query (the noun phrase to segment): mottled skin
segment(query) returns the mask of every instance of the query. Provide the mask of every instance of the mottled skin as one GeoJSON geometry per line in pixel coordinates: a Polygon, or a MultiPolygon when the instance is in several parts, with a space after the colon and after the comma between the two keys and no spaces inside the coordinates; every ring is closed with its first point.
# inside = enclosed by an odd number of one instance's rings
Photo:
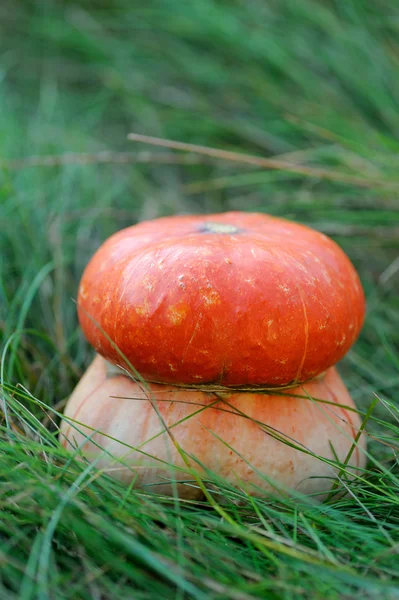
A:
{"type": "MultiPolygon", "coordinates": [[[[324,377],[284,393],[305,396],[301,398],[253,393],[234,393],[219,400],[216,395],[193,390],[189,391],[166,385],[149,384],[150,395],[139,385],[124,375],[107,377],[104,358],[97,356],[70,398],[64,415],[82,424],[75,427],[63,420],[60,437],[61,443],[71,449],[77,445],[89,460],[97,459],[96,466],[128,484],[133,480],[142,488],[168,494],[173,494],[172,478],[178,479],[177,492],[181,497],[196,499],[203,495],[196,485],[180,483],[193,478],[186,472],[174,470],[162,461],[184,469],[184,464],[148,397],[152,398],[175,439],[187,454],[198,459],[203,469],[191,458],[190,463],[201,473],[207,468],[222,478],[254,495],[266,494],[273,487],[264,478],[268,478],[284,488],[291,488],[323,498],[332,485],[336,470],[315,457],[293,448],[272,436],[270,431],[318,455],[334,460],[333,448],[340,461],[345,461],[360,425],[359,417],[353,410],[354,404],[335,368],[330,368],[324,377]],[[118,459],[123,457],[125,467],[106,453],[100,457],[101,447],[118,459]],[[310,398],[325,400],[331,404],[316,402],[310,398]],[[116,440],[111,439],[98,432],[104,433],[116,440]],[[231,414],[235,410],[243,414],[231,414]],[[92,442],[86,439],[91,435],[92,442]]],[[[349,460],[349,469],[363,468],[365,464],[364,447],[365,443],[363,435],[349,460]]]]}
{"type": "Polygon", "coordinates": [[[365,305],[363,292],[355,269],[343,251],[329,238],[304,226],[265,215],[235,212],[208,216],[180,216],[145,222],[118,232],[105,242],[90,261],[83,275],[78,296],[78,314],[85,336],[99,353],[113,362],[121,362],[120,356],[107,335],[145,379],[158,382],[195,384],[218,383],[226,386],[243,385],[262,385],[279,386],[311,379],[339,361],[358,337],[364,318],[365,305]]]}

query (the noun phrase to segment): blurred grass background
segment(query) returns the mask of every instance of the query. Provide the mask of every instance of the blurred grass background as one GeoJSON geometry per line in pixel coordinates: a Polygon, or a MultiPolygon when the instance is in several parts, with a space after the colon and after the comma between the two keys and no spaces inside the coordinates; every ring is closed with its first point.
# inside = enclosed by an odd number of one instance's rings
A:
{"type": "Polygon", "coordinates": [[[3,0],[0,7],[0,339],[2,346],[1,381],[10,417],[2,422],[0,470],[0,596],[6,598],[298,598],[399,598],[398,510],[399,221],[399,5],[391,1],[351,0],[263,0],[197,1],[153,0],[65,1],[3,0]],[[364,412],[379,397],[368,427],[371,453],[369,472],[350,498],[332,507],[245,499],[239,507],[234,491],[225,490],[235,527],[206,506],[190,507],[126,491],[67,459],[54,440],[55,427],[41,403],[60,409],[92,356],[77,327],[74,300],[81,272],[93,252],[110,233],[139,220],[177,213],[226,211],[231,209],[266,212],[307,223],[332,236],[347,252],[359,270],[368,300],[367,322],[360,340],[340,368],[356,402],[364,412]],[[306,175],[286,170],[271,170],[140,146],[126,139],[131,131],[287,161],[308,170],[306,175]]]}

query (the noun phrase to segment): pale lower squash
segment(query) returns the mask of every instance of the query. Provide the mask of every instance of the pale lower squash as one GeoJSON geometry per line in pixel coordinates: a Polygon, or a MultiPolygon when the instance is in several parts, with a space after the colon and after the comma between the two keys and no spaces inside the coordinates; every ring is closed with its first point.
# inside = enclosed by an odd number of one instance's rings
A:
{"type": "Polygon", "coordinates": [[[361,423],[354,404],[335,367],[330,368],[321,378],[275,395],[263,393],[232,393],[219,398],[216,394],[157,384],[147,384],[147,390],[125,375],[107,376],[106,361],[98,355],[74,391],[65,409],[65,417],[77,422],[62,421],[60,437],[61,443],[70,450],[79,447],[82,455],[112,476],[128,484],[135,479],[135,485],[146,490],[170,495],[177,492],[180,497],[193,499],[202,498],[202,492],[179,453],[172,437],[184,452],[191,466],[207,481],[207,471],[253,495],[262,495],[277,489],[281,491],[292,489],[323,498],[332,488],[338,469],[315,456],[319,455],[331,461],[345,461],[352,447],[347,470],[353,474],[360,474],[365,465],[364,436],[360,437],[356,447],[352,448],[361,423]],[[169,433],[165,431],[164,424],[169,428],[169,433]]]}

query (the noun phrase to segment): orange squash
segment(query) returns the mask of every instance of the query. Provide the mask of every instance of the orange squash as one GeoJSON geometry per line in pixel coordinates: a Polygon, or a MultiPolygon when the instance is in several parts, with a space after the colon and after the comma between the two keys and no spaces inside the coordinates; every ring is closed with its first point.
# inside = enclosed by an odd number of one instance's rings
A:
{"type": "Polygon", "coordinates": [[[334,366],[345,354],[357,338],[364,320],[365,299],[356,271],[342,250],[329,238],[304,226],[271,216],[238,212],[207,216],[178,216],[142,223],[116,233],[100,247],[85,269],[78,292],[78,313],[83,332],[98,354],[69,400],[59,436],[67,448],[79,447],[83,455],[117,478],[169,495],[175,488],[181,497],[198,498],[203,495],[177,448],[181,447],[193,467],[204,477],[210,472],[255,494],[264,494],[273,488],[294,489],[324,498],[337,474],[336,460],[348,462],[347,469],[352,475],[365,467],[364,435],[354,444],[360,423],[354,404],[334,366]],[[136,369],[147,382],[144,387],[114,368],[111,376],[106,364],[136,369]]]}
{"type": "Polygon", "coordinates": [[[267,215],[233,212],[207,216],[178,216],[141,223],[118,232],[103,244],[90,261],[82,277],[78,295],[78,314],[84,334],[99,354],[114,363],[122,363],[120,351],[145,379],[162,383],[279,386],[304,382],[320,374],[340,360],[358,337],[364,319],[365,305],[363,292],[355,269],[345,254],[331,239],[307,227],[267,215]]]}
{"type": "Polygon", "coordinates": [[[323,377],[278,395],[234,392],[221,396],[197,390],[186,390],[170,385],[149,384],[146,390],[125,375],[107,376],[105,359],[97,356],[70,398],[61,428],[60,439],[63,445],[72,450],[77,447],[87,459],[96,461],[96,466],[127,484],[131,482],[149,491],[171,494],[175,488],[180,497],[195,499],[202,498],[202,492],[186,466],[164,426],[168,427],[175,440],[189,458],[191,467],[206,479],[210,472],[253,495],[261,495],[274,490],[293,489],[323,499],[332,487],[338,470],[334,465],[336,458],[343,463],[352,451],[346,470],[349,474],[360,473],[365,464],[364,436],[353,446],[360,424],[353,402],[336,369],[331,367],[323,377]]]}

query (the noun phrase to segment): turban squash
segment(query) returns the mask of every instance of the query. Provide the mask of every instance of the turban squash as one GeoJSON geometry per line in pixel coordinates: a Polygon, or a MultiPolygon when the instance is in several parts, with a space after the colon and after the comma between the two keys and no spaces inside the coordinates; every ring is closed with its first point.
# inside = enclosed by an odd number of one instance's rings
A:
{"type": "Polygon", "coordinates": [[[343,250],[326,236],[308,227],[266,215],[235,212],[206,216],[178,216],[141,223],[114,234],[96,252],[83,273],[78,294],[78,315],[84,334],[98,355],[70,399],[64,415],[86,426],[78,430],[65,420],[60,435],[65,446],[80,444],[84,454],[97,460],[117,477],[171,492],[170,479],[179,479],[180,495],[195,496],[199,489],[182,481],[187,477],[167,426],[183,449],[198,460],[200,471],[209,470],[226,479],[248,485],[253,493],[263,493],[273,482],[323,496],[336,472],[331,461],[349,458],[348,469],[364,467],[363,436],[352,451],[360,423],[354,404],[334,366],[356,341],[364,321],[365,301],[359,277],[343,250]],[[145,388],[118,370],[106,370],[109,363],[131,371],[132,365],[146,381],[145,388]],[[172,478],[167,462],[179,471],[172,478]],[[118,468],[113,459],[124,457],[118,468]],[[89,430],[95,430],[94,437],[87,438],[89,430]],[[100,447],[106,450],[100,459],[100,447]]]}

